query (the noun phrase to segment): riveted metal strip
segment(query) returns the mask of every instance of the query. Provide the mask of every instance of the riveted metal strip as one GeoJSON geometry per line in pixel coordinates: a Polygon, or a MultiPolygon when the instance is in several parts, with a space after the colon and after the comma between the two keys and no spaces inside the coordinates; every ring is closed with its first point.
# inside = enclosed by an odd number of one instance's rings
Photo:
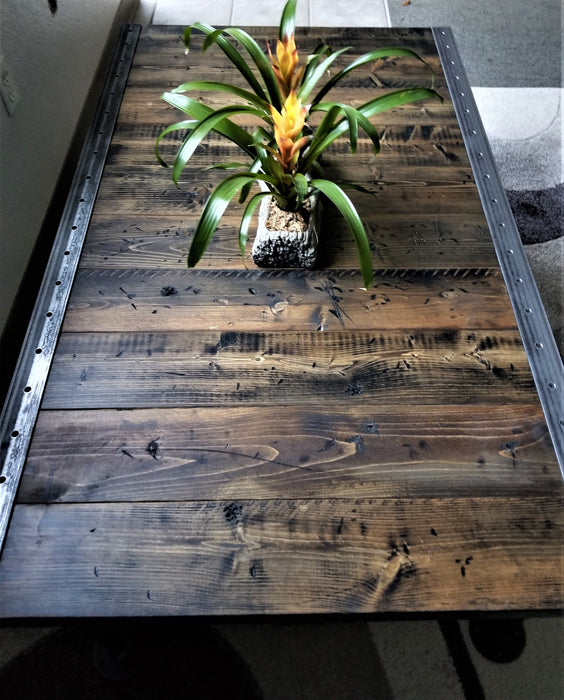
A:
{"type": "Polygon", "coordinates": [[[433,34],[461,130],[497,255],[513,308],[562,473],[564,477],[564,367],[540,296],[508,201],[500,180],[495,163],[451,29],[446,27],[433,28],[433,34]]]}
{"type": "Polygon", "coordinates": [[[98,108],[85,140],[73,179],[41,286],[0,420],[2,467],[0,474],[0,549],[4,541],[17,489],[21,476],[65,312],[102,175],[104,166],[141,29],[138,25],[125,25],[122,29],[113,54],[98,108]]]}

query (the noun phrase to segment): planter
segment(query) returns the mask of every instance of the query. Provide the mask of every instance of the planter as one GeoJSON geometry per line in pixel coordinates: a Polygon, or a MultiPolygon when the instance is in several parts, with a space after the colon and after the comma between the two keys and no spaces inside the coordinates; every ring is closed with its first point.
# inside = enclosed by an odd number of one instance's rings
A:
{"type": "Polygon", "coordinates": [[[252,250],[252,257],[255,264],[261,267],[276,268],[311,268],[315,266],[317,259],[322,208],[319,193],[314,193],[304,204],[302,208],[298,213],[286,212],[280,209],[272,197],[266,197],[261,202],[259,211],[257,232],[252,250]]]}

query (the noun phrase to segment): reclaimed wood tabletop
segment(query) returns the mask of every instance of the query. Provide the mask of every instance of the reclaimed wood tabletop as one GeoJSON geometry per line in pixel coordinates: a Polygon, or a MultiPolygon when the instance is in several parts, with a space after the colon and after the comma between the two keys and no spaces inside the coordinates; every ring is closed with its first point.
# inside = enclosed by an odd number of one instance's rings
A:
{"type": "MultiPolygon", "coordinates": [[[[432,67],[443,102],[427,101],[395,109],[374,120],[381,135],[381,152],[375,157],[366,138],[352,156],[344,138],[325,153],[326,174],[357,182],[370,191],[351,193],[368,231],[374,262],[374,286],[363,290],[353,238],[335,210],[325,205],[322,260],[316,270],[261,270],[238,252],[237,227],[242,207],[232,205],[197,269],[186,268],[186,253],[204,202],[223,174],[206,166],[237,158],[235,145],[214,134],[196,151],[177,189],[152,152],[159,131],[178,117],[159,95],[189,78],[238,80],[218,49],[184,51],[181,28],[152,26],[141,34],[18,491],[0,564],[0,615],[4,617],[293,614],[525,610],[557,609],[562,606],[561,473],[430,29],[299,29],[298,46],[305,54],[323,37],[333,48],[353,47],[343,60],[380,46],[414,48],[432,67]]],[[[347,77],[333,98],[358,104],[393,88],[431,84],[424,65],[408,59],[388,59],[347,77]]],[[[172,136],[162,148],[170,159],[179,142],[172,136]]],[[[259,40],[276,38],[276,30],[252,30],[259,40]]],[[[219,106],[228,96],[208,93],[206,99],[219,106]]]]}

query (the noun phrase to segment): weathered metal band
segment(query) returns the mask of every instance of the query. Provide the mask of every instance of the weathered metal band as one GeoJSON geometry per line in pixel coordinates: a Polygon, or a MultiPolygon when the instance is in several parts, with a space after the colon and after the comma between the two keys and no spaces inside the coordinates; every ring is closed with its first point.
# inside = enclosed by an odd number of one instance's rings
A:
{"type": "Polygon", "coordinates": [[[475,178],[485,214],[535,382],[561,470],[564,477],[564,367],[552,332],[504,190],[501,183],[494,160],[451,29],[446,27],[433,28],[433,34],[475,178]]]}
{"type": "Polygon", "coordinates": [[[41,286],[0,420],[2,467],[0,474],[0,549],[4,541],[14,500],[23,469],[74,278],[96,197],[141,28],[136,25],[125,25],[122,29],[112,58],[97,111],[84,143],[41,286]]]}

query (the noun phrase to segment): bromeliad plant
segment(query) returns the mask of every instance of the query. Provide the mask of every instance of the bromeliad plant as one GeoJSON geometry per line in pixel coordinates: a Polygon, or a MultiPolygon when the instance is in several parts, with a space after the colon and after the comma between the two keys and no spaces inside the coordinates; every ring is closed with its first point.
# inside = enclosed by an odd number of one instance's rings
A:
{"type": "Polygon", "coordinates": [[[308,197],[317,191],[330,199],[344,217],[355,239],[364,283],[367,288],[372,284],[372,261],[367,235],[358,212],[341,186],[323,177],[319,159],[329,146],[341,136],[348,135],[351,151],[356,151],[360,129],[364,131],[372,142],[374,153],[379,151],[379,134],[369,118],[392,108],[426,98],[440,98],[434,90],[427,88],[402,89],[375,98],[356,108],[339,102],[323,101],[326,95],[353,70],[382,58],[404,56],[423,61],[415,52],[405,48],[376,49],[361,56],[336,73],[314,94],[318,83],[346,48],[334,52],[325,44],[321,44],[301,64],[295,41],[295,15],[297,0],[288,0],[282,13],[275,55],[267,45],[267,55],[249,34],[239,28],[217,29],[200,21],[185,29],[184,42],[189,51],[193,28],[206,35],[202,51],[216,44],[226,55],[244,78],[250,89],[213,81],[189,81],[162,96],[166,102],[187,114],[191,118],[167,126],[157,137],[156,152],[159,163],[166,165],[159,153],[159,144],[168,133],[181,130],[187,132],[173,162],[172,179],[176,185],[185,166],[201,141],[212,131],[227,137],[247,154],[251,164],[225,163],[211,167],[244,170],[228,176],[214,190],[206,203],[192,240],[188,256],[188,266],[195,266],[201,258],[227,207],[236,194],[240,193],[239,202],[246,203],[239,229],[239,248],[244,253],[251,219],[262,197],[272,196],[280,208],[289,211],[298,211],[308,197]],[[245,104],[231,104],[215,110],[186,94],[193,90],[226,92],[242,100],[245,104]],[[240,114],[253,115],[263,121],[252,134],[229,119],[240,114]],[[247,51],[255,71],[227,37],[234,39],[247,51]],[[263,183],[265,191],[249,196],[254,183],[263,183]],[[314,129],[308,120],[314,113],[321,113],[319,123],[314,129]]]}

